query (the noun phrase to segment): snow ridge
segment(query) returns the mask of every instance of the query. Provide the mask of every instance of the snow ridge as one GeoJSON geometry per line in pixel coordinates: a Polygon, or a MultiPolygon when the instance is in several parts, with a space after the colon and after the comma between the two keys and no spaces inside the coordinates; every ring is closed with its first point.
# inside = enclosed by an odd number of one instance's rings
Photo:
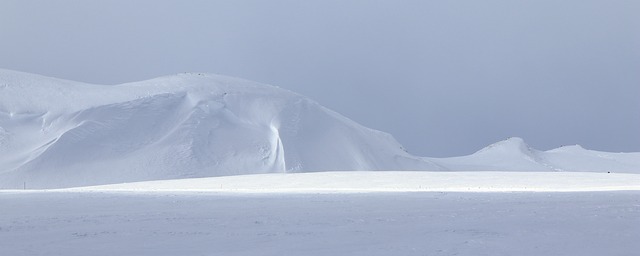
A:
{"type": "Polygon", "coordinates": [[[430,160],[455,171],[560,171],[583,172],[609,172],[640,173],[640,153],[613,153],[588,150],[578,145],[566,146],[546,151],[537,150],[529,146],[522,138],[512,137],[486,147],[468,156],[445,158],[426,158],[430,160]]]}

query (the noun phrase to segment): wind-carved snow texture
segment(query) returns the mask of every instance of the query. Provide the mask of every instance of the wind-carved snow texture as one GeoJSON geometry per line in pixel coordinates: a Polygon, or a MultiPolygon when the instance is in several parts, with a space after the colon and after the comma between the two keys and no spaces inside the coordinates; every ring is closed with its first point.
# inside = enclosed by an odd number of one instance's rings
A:
{"type": "Polygon", "coordinates": [[[529,148],[521,139],[515,138],[493,145],[470,156],[440,159],[412,156],[389,134],[367,128],[302,96],[280,88],[240,79],[208,74],[189,73],[118,85],[93,85],[0,69],[0,188],[57,188],[140,181],[269,173],[368,170],[430,170],[555,171],[638,172],[640,165],[640,153],[619,154],[591,151],[576,147],[566,147],[544,152],[529,148]]]}
{"type": "Polygon", "coordinates": [[[109,86],[85,84],[11,71],[2,70],[0,77],[0,111],[0,188],[21,188],[25,181],[30,188],[65,187],[151,180],[284,172],[296,172],[360,170],[438,170],[443,169],[429,161],[410,155],[388,134],[366,128],[299,95],[279,88],[239,79],[207,74],[182,74],[133,83],[109,86]]]}

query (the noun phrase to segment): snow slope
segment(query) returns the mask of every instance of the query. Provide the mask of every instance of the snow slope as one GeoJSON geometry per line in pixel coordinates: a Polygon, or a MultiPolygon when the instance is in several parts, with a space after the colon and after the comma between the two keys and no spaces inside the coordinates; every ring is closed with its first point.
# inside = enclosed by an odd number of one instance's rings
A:
{"type": "Polygon", "coordinates": [[[136,181],[261,173],[336,170],[438,170],[442,168],[430,162],[410,155],[388,134],[366,128],[299,95],[279,88],[239,79],[207,74],[183,74],[158,78],[146,81],[109,86],[85,84],[0,69],[0,188],[18,188],[27,183],[30,188],[64,187],[136,181]]]}
{"type": "Polygon", "coordinates": [[[118,85],[95,85],[0,69],[0,189],[23,188],[57,188],[155,180],[208,177],[247,174],[361,170],[496,171],[575,171],[640,173],[640,153],[610,153],[591,151],[574,146],[544,152],[529,148],[522,139],[514,138],[497,143],[469,156],[442,159],[411,156],[391,135],[364,127],[300,95],[272,86],[218,75],[189,73],[118,85]]]}
{"type": "Polygon", "coordinates": [[[514,137],[490,145],[471,155],[459,157],[443,158],[426,158],[445,167],[450,170],[463,171],[560,171],[583,172],[603,172],[640,173],[640,153],[613,153],[588,150],[578,145],[562,147],[546,151],[537,150],[532,148],[521,138],[514,137]]]}

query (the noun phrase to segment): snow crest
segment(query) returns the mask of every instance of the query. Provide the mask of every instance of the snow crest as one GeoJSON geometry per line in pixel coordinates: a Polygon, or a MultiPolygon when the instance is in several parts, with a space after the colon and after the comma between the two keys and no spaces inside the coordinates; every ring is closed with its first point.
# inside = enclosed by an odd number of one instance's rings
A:
{"type": "Polygon", "coordinates": [[[522,138],[512,137],[486,147],[468,156],[445,158],[426,158],[450,170],[461,171],[557,171],[586,172],[606,172],[640,173],[640,153],[613,153],[587,150],[578,145],[566,146],[546,151],[537,150],[529,146],[522,138]]]}

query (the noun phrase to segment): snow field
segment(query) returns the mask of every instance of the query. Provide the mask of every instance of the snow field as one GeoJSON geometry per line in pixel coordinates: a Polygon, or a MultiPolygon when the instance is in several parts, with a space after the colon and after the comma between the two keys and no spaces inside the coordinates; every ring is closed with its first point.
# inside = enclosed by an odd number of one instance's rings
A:
{"type": "Polygon", "coordinates": [[[531,193],[433,193],[299,194],[230,194],[194,193],[156,193],[152,194],[97,192],[30,193],[0,191],[0,255],[68,255],[280,255],[575,255],[636,255],[640,250],[640,193],[636,191],[608,192],[531,193]]]}

